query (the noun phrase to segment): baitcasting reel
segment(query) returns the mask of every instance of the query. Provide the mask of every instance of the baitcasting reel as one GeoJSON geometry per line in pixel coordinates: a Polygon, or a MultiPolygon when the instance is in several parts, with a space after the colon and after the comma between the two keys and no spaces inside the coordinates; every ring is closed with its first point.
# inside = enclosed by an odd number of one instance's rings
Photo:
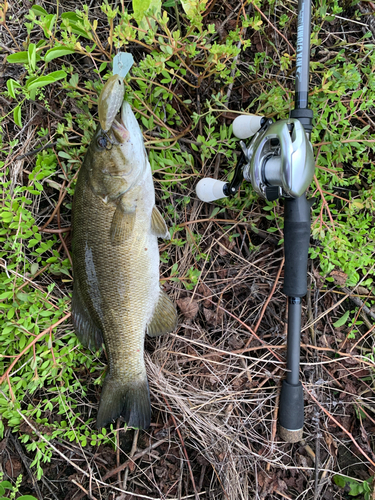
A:
{"type": "Polygon", "coordinates": [[[274,122],[270,119],[251,115],[243,115],[236,118],[233,123],[233,132],[238,138],[245,139],[253,136],[248,146],[241,140],[242,155],[237,163],[233,180],[229,183],[208,178],[204,178],[197,184],[196,191],[198,196],[202,201],[209,202],[225,197],[234,195],[239,188],[243,178],[251,182],[258,195],[270,201],[275,200],[280,197],[297,198],[305,192],[313,179],[315,164],[312,147],[304,128],[300,121],[294,118],[274,122]]]}

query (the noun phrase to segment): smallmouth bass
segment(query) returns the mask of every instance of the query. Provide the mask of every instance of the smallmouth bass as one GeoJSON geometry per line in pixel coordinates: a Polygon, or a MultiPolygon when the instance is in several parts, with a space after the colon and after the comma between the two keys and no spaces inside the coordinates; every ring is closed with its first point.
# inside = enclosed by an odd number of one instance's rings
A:
{"type": "Polygon", "coordinates": [[[129,427],[147,429],[151,420],[151,411],[149,391],[144,359],[144,347],[145,331],[152,337],[173,331],[177,323],[177,315],[175,306],[159,285],[159,255],[157,237],[170,238],[166,223],[155,205],[155,196],[151,170],[139,125],[128,103],[123,101],[124,87],[121,79],[116,74],[106,82],[99,99],[99,125],[91,142],[78,175],[73,204],[73,235],[72,244],[74,279],[72,303],[72,318],[77,335],[82,344],[92,349],[99,349],[105,343],[109,366],[103,385],[97,418],[97,428],[103,427],[121,415],[129,427]],[[114,118],[121,105],[120,118],[114,118]]]}

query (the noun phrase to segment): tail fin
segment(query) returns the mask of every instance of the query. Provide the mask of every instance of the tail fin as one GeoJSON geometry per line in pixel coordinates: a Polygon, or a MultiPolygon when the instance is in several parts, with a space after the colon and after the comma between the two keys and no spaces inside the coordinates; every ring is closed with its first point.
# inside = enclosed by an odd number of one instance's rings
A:
{"type": "Polygon", "coordinates": [[[97,418],[96,427],[100,429],[122,415],[128,427],[140,429],[147,429],[151,421],[151,409],[148,383],[146,374],[142,379],[131,380],[125,384],[121,379],[112,377],[108,373],[103,385],[98,413],[97,418]]]}

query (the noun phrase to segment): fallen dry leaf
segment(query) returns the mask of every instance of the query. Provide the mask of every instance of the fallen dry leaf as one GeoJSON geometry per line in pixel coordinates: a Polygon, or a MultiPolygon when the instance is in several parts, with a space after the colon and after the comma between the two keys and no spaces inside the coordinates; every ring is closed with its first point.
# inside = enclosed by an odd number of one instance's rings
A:
{"type": "Polygon", "coordinates": [[[19,475],[22,471],[22,463],[17,459],[13,457],[12,456],[5,464],[5,469],[8,476],[12,478],[16,477],[20,476],[19,475]]]}
{"type": "MultiPolygon", "coordinates": [[[[206,284],[202,283],[201,283],[198,288],[198,291],[202,296],[207,297],[212,297],[212,293],[206,284]]],[[[203,306],[207,308],[210,308],[212,304],[213,303],[209,300],[203,300],[203,306]]]]}
{"type": "Polygon", "coordinates": [[[189,297],[185,297],[187,298],[180,299],[176,301],[178,306],[180,309],[185,318],[190,319],[194,319],[198,313],[199,309],[199,306],[197,301],[193,300],[189,297]]]}
{"type": "Polygon", "coordinates": [[[219,254],[223,257],[227,255],[228,253],[227,249],[230,251],[234,248],[236,244],[235,240],[229,241],[229,238],[227,237],[223,237],[225,238],[221,238],[220,242],[218,242],[218,246],[219,246],[218,250],[219,254]]]}
{"type": "Polygon", "coordinates": [[[332,276],[335,284],[341,286],[345,286],[346,281],[348,277],[348,275],[341,271],[335,270],[330,273],[331,278],[332,276]]]}
{"type": "Polygon", "coordinates": [[[224,316],[224,312],[222,309],[218,308],[214,310],[213,310],[205,308],[203,310],[205,318],[208,324],[215,326],[222,323],[223,318],[224,316]]]}

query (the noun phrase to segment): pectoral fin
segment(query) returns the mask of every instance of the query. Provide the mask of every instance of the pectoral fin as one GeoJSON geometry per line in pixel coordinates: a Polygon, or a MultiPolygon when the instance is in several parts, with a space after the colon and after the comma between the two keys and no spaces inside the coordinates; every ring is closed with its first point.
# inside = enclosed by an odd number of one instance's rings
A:
{"type": "Polygon", "coordinates": [[[86,347],[93,350],[99,350],[103,343],[103,337],[101,329],[96,324],[90,314],[88,309],[83,300],[78,279],[75,279],[74,282],[72,300],[72,315],[73,325],[77,336],[80,342],[86,347]]]}
{"type": "Polygon", "coordinates": [[[162,334],[172,332],[176,328],[177,324],[177,312],[175,306],[168,296],[164,291],[160,290],[159,299],[154,312],[151,320],[147,326],[147,334],[151,337],[162,335],[162,334]]]}
{"type": "Polygon", "coordinates": [[[112,220],[110,231],[111,240],[113,244],[118,245],[124,243],[131,235],[133,231],[136,217],[136,209],[129,209],[120,202],[117,207],[112,220]]]}
{"type": "Polygon", "coordinates": [[[151,229],[152,233],[158,237],[159,237],[166,239],[170,239],[170,235],[166,224],[162,216],[156,207],[154,206],[152,211],[151,220],[151,229]]]}

